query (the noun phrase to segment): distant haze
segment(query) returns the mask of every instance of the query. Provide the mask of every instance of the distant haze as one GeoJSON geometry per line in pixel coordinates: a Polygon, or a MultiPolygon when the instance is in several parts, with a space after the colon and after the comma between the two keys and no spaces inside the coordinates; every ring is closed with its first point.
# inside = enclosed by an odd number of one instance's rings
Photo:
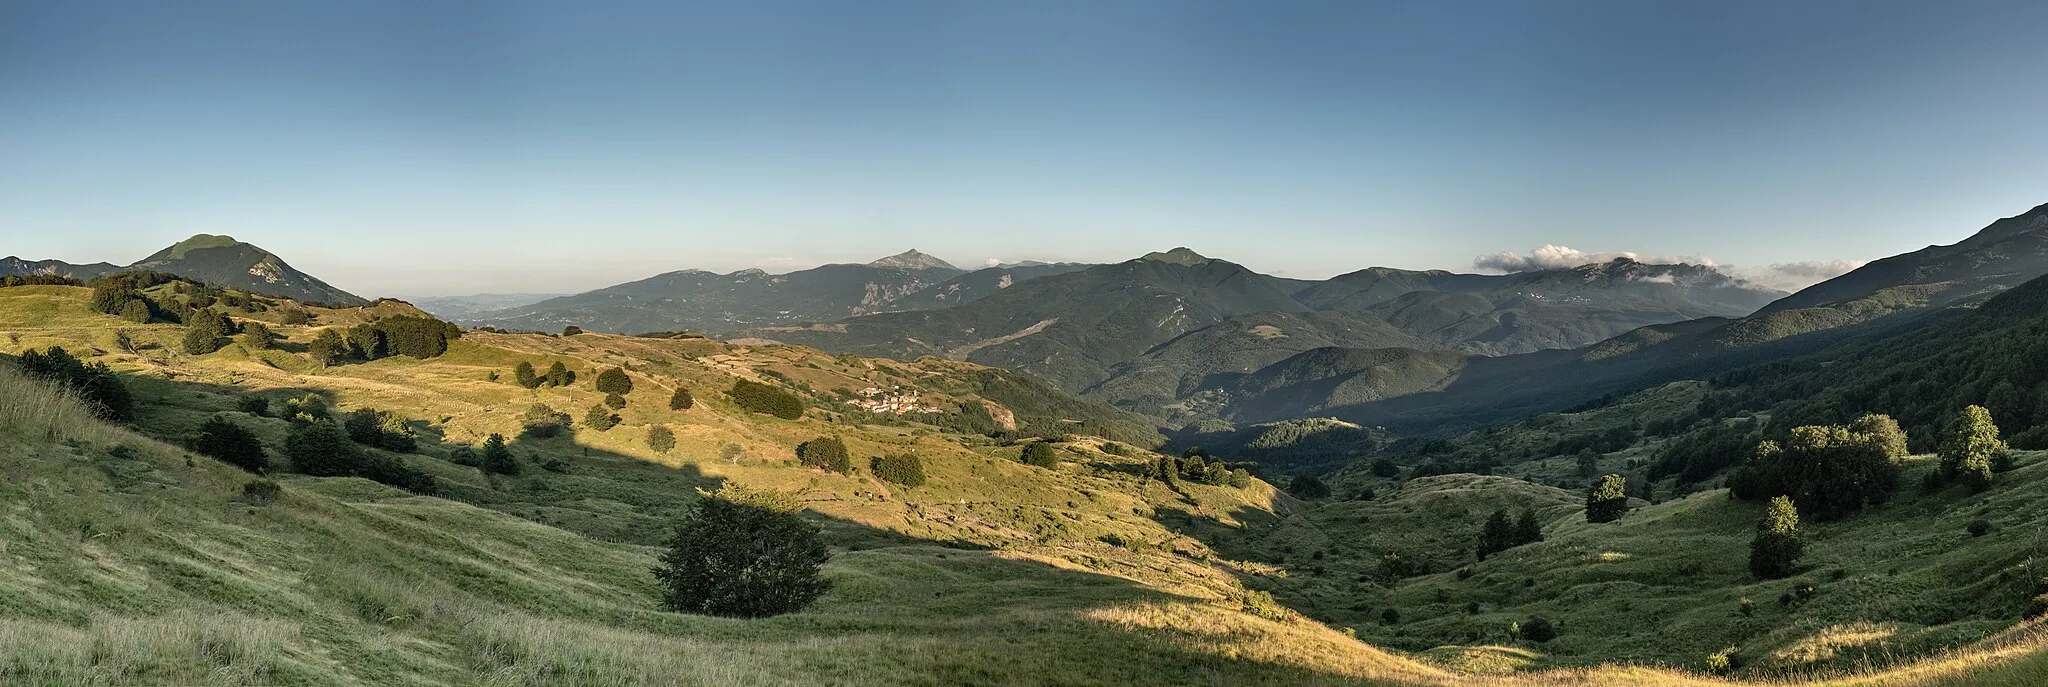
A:
{"type": "Polygon", "coordinates": [[[2019,28],[2048,25],[2048,4],[1999,2],[1336,2],[834,2],[654,3],[592,7],[577,3],[199,2],[5,3],[0,21],[0,255],[126,264],[194,233],[228,234],[268,249],[337,287],[366,296],[576,292],[683,268],[784,272],[830,262],[864,262],[914,247],[961,266],[1029,260],[1109,262],[1182,245],[1280,277],[1321,278],[1370,266],[1470,270],[1474,257],[1566,246],[1590,255],[1695,256],[1779,287],[1817,280],[1855,262],[1962,239],[1986,222],[2048,201],[2048,136],[2040,135],[2048,45],[2019,28]]]}

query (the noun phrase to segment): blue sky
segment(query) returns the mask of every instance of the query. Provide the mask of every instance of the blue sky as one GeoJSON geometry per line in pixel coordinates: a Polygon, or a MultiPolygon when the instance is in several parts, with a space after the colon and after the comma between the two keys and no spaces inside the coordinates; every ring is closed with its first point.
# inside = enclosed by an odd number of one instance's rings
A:
{"type": "Polygon", "coordinates": [[[987,258],[1113,261],[1182,244],[1274,274],[1318,278],[1373,265],[1471,270],[1476,257],[1543,246],[1708,258],[1761,276],[1774,263],[1868,259],[1958,240],[1991,221],[2048,201],[2047,44],[2032,34],[2048,21],[2048,3],[1734,2],[809,2],[679,3],[345,2],[0,2],[0,255],[128,263],[193,232],[226,233],[261,245],[341,287],[371,296],[586,289],[675,269],[792,268],[881,257],[913,246],[967,266],[987,258]]]}

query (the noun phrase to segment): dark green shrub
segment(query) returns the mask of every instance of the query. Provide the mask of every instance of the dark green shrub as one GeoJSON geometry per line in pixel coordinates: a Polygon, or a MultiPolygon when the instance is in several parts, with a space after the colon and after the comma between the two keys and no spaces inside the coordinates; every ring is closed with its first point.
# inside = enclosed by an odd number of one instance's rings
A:
{"type": "Polygon", "coordinates": [[[1966,532],[1973,537],[1982,537],[1989,533],[1991,529],[1991,525],[1987,520],[1981,519],[1976,519],[1969,522],[1966,527],[1966,532]]]}
{"type": "Polygon", "coordinates": [[[707,494],[678,526],[654,573],[664,587],[664,606],[673,611],[730,617],[759,618],[802,610],[830,586],[819,571],[830,555],[816,526],[795,515],[795,506],[788,498],[727,488],[716,494],[707,494]]]}
{"type": "Polygon", "coordinates": [[[516,384],[527,389],[537,388],[543,381],[529,361],[522,361],[515,365],[514,378],[516,384]]]}
{"type": "Polygon", "coordinates": [[[802,464],[844,474],[850,472],[851,466],[849,454],[843,442],[838,437],[822,437],[799,444],[795,452],[802,464]]]}
{"type": "Polygon", "coordinates": [[[648,430],[647,439],[647,444],[650,449],[656,452],[665,454],[674,448],[676,442],[673,432],[664,425],[655,425],[648,430]]]}
{"type": "Polygon", "coordinates": [[[269,407],[268,399],[262,396],[248,395],[240,398],[237,403],[238,409],[242,412],[255,416],[262,417],[267,416],[269,407]]]}
{"type": "Polygon", "coordinates": [[[883,455],[872,459],[871,468],[876,477],[883,480],[910,487],[921,486],[927,481],[921,460],[917,455],[909,453],[883,455]]]}
{"type": "Polygon", "coordinates": [[[620,423],[620,417],[612,412],[611,408],[603,404],[597,404],[587,409],[585,417],[585,425],[599,432],[607,431],[620,423]]]}
{"type": "Polygon", "coordinates": [[[1036,442],[1027,445],[1020,456],[1020,461],[1026,464],[1046,468],[1057,468],[1058,460],[1054,449],[1050,444],[1043,442],[1036,442]]]}
{"type": "Polygon", "coordinates": [[[689,390],[685,387],[678,386],[672,395],[668,405],[673,410],[687,410],[694,406],[694,400],[689,390]]]}
{"type": "Polygon", "coordinates": [[[630,376],[620,368],[613,367],[599,373],[595,381],[595,390],[603,393],[620,395],[622,396],[630,393],[633,387],[633,382],[630,376]]]}
{"type": "Polygon", "coordinates": [[[1304,475],[1293,478],[1289,483],[1288,488],[1289,493],[1299,498],[1308,499],[1321,499],[1328,498],[1331,492],[1327,484],[1318,477],[1310,475],[1304,475]]]}
{"type": "Polygon", "coordinates": [[[327,421],[301,422],[295,425],[285,444],[285,453],[293,469],[304,474],[319,476],[346,476],[355,474],[360,462],[360,454],[339,428],[327,421]]]}
{"type": "Polygon", "coordinates": [[[602,403],[607,407],[613,409],[623,409],[627,404],[626,398],[616,393],[608,393],[602,403]]]}
{"type": "Polygon", "coordinates": [[[269,468],[269,459],[260,440],[250,431],[220,416],[216,416],[202,423],[197,433],[191,440],[193,450],[256,474],[262,474],[269,468]]]}
{"type": "Polygon", "coordinates": [[[772,386],[745,380],[738,380],[729,392],[733,402],[741,408],[752,412],[768,414],[784,419],[796,419],[802,416],[805,407],[801,398],[772,386]]]}
{"type": "Polygon", "coordinates": [[[521,465],[507,446],[505,438],[500,434],[493,433],[487,437],[482,449],[479,467],[488,472],[505,475],[518,475],[521,471],[521,465]]]}
{"type": "Polygon", "coordinates": [[[1549,620],[1539,617],[1532,617],[1520,625],[1520,637],[1531,642],[1543,643],[1555,639],[1557,634],[1554,626],[1549,620]]]}

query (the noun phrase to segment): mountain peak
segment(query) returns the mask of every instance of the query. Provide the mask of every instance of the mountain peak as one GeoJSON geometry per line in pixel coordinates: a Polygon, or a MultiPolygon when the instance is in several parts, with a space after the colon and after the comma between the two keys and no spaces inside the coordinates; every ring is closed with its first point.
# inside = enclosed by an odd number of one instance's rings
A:
{"type": "Polygon", "coordinates": [[[959,270],[955,266],[942,260],[913,249],[896,255],[879,259],[866,264],[875,267],[919,270],[930,269],[959,270]]]}
{"type": "Polygon", "coordinates": [[[1144,255],[1139,259],[1189,266],[1204,264],[1212,260],[1186,247],[1177,247],[1165,252],[1154,252],[1144,255]]]}
{"type": "Polygon", "coordinates": [[[244,244],[230,236],[200,233],[174,244],[145,259],[147,261],[184,259],[190,252],[195,250],[232,247],[244,244]]]}
{"type": "Polygon", "coordinates": [[[339,289],[293,268],[276,255],[260,247],[223,235],[198,234],[163,249],[132,265],[129,269],[146,269],[167,272],[206,283],[277,297],[291,298],[299,301],[351,305],[365,304],[367,300],[339,289]]]}

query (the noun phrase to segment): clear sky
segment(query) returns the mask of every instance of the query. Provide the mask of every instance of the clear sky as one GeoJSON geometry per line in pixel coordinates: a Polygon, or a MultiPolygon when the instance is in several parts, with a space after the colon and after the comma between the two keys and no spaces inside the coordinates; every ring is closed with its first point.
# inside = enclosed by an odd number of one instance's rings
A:
{"type": "Polygon", "coordinates": [[[864,1],[609,4],[588,2],[0,2],[0,255],[127,263],[194,232],[233,234],[347,290],[371,296],[582,290],[675,269],[792,268],[876,258],[914,247],[967,266],[988,258],[1111,261],[1181,245],[1282,276],[1323,277],[1372,265],[1472,270],[1476,257],[1545,246],[1708,258],[1759,274],[1771,263],[1868,259],[1958,240],[1991,221],[2048,201],[2048,2],[1374,2],[864,1]]]}

